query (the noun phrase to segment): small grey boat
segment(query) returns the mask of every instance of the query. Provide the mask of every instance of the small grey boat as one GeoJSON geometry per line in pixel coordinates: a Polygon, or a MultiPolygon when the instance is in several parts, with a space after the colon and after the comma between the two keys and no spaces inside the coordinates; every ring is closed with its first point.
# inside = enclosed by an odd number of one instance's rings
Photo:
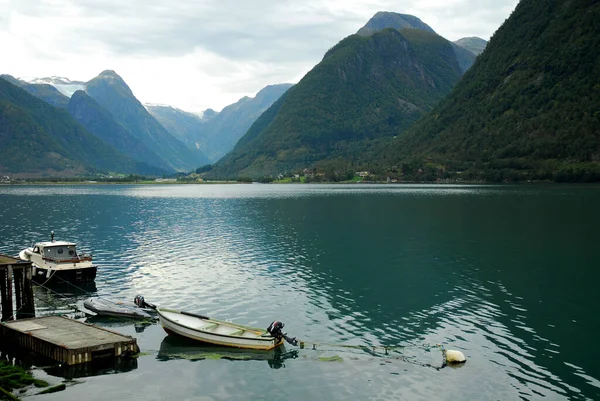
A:
{"type": "Polygon", "coordinates": [[[128,318],[152,319],[156,315],[155,306],[144,301],[143,297],[137,295],[133,302],[121,301],[113,301],[101,298],[90,298],[84,301],[83,305],[87,309],[101,316],[121,317],[128,318]]]}

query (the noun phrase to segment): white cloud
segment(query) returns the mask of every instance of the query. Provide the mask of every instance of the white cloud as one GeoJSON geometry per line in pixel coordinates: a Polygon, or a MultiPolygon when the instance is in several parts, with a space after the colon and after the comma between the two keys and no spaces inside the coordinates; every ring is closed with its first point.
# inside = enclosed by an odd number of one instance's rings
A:
{"type": "Polygon", "coordinates": [[[487,40],[507,17],[517,4],[517,0],[306,0],[301,2],[289,0],[257,0],[250,2],[235,0],[77,0],[0,0],[0,40],[3,45],[3,57],[0,61],[0,72],[18,76],[65,76],[70,79],[87,81],[106,69],[115,70],[129,85],[142,102],[170,104],[183,109],[197,112],[210,107],[218,110],[245,95],[251,96],[268,84],[297,81],[319,61],[325,52],[343,38],[354,33],[378,11],[390,11],[415,15],[451,41],[466,36],[478,36],[487,40]]]}

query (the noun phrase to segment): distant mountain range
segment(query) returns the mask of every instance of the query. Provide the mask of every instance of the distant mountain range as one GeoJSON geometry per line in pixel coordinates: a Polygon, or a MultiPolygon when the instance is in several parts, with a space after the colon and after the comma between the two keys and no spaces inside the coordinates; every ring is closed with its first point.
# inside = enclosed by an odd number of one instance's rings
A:
{"type": "Polygon", "coordinates": [[[190,113],[169,107],[153,106],[147,106],[150,113],[180,140],[191,147],[201,149],[213,163],[217,161],[227,153],[232,150],[239,138],[243,136],[258,117],[290,88],[293,84],[278,84],[267,86],[257,93],[255,97],[244,97],[237,102],[224,108],[219,114],[211,110],[205,111],[202,118],[190,113]]]}
{"type": "Polygon", "coordinates": [[[18,86],[24,89],[31,94],[57,107],[65,109],[68,108],[69,98],[52,85],[45,83],[34,84],[17,79],[9,75],[0,75],[0,77],[13,84],[18,86]]]}
{"type": "MultiPolygon", "coordinates": [[[[56,77],[36,79],[30,83],[4,75],[3,78],[54,106],[68,110],[72,117],[92,134],[118,152],[138,162],[143,166],[155,166],[146,170],[164,174],[179,171],[189,171],[210,162],[199,149],[190,149],[171,135],[163,126],[154,119],[135,97],[125,82],[113,71],[108,70],[86,83],[70,81],[65,78],[56,77]],[[71,94],[70,98],[65,94],[71,94]]],[[[108,168],[111,171],[122,171],[108,168]]],[[[135,172],[140,173],[139,167],[135,172]]]]}
{"type": "Polygon", "coordinates": [[[207,175],[225,177],[271,175],[310,168],[366,162],[370,141],[400,134],[431,109],[448,93],[475,59],[475,55],[442,38],[416,17],[390,13],[377,13],[357,34],[347,37],[326,53],[322,61],[262,115],[238,142],[233,151],[220,160],[207,175]]]}
{"type": "Polygon", "coordinates": [[[199,167],[216,161],[233,148],[234,144],[246,131],[256,118],[288,89],[292,84],[269,85],[252,98],[246,96],[234,104],[226,107],[219,113],[209,109],[204,112],[202,117],[167,106],[148,105],[144,107],[135,97],[125,82],[113,71],[107,70],[88,82],[71,81],[61,77],[37,78],[28,82],[6,75],[1,77],[53,105],[66,110],[91,133],[133,159],[159,168],[162,172],[177,171],[191,171],[199,167]],[[204,153],[209,153],[211,158],[206,157],[204,153]]]}
{"type": "Polygon", "coordinates": [[[462,38],[458,40],[454,41],[455,44],[471,52],[476,55],[481,54],[487,45],[487,41],[483,39],[476,37],[465,37],[467,38],[462,38]]]}

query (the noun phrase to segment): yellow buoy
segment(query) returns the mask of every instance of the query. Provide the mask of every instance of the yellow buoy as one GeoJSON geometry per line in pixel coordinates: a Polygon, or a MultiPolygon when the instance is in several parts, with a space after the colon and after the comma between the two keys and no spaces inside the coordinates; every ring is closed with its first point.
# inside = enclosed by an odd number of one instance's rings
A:
{"type": "Polygon", "coordinates": [[[462,352],[455,350],[446,350],[446,362],[449,364],[459,364],[464,363],[466,362],[466,358],[462,352]]]}

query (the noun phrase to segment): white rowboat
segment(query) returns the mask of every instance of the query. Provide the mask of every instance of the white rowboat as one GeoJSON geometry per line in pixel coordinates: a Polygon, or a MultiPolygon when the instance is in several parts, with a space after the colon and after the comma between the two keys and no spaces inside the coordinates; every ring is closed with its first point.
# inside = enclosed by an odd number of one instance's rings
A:
{"type": "Polygon", "coordinates": [[[207,317],[186,312],[162,308],[156,308],[157,313],[164,330],[169,334],[175,334],[202,342],[231,347],[247,349],[268,350],[275,348],[283,343],[282,338],[278,339],[272,336],[266,330],[213,319],[207,317]]]}

